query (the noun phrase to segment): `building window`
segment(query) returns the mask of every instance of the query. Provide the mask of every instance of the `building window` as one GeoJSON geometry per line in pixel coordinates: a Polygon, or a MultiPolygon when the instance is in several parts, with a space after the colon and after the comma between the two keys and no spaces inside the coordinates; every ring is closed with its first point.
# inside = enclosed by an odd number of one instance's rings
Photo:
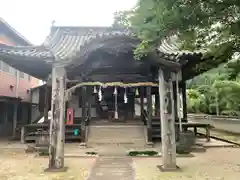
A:
{"type": "Polygon", "coordinates": [[[28,80],[30,83],[31,79],[31,76],[29,74],[28,76],[28,80]]]}
{"type": "Polygon", "coordinates": [[[0,72],[2,69],[2,61],[0,61],[0,72]]]}
{"type": "Polygon", "coordinates": [[[24,78],[24,73],[23,72],[19,72],[19,76],[20,78],[24,78]]]}

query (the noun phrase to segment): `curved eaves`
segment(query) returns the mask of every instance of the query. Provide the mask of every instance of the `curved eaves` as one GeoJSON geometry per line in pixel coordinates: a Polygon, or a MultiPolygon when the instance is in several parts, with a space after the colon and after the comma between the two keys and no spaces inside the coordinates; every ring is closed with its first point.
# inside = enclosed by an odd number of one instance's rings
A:
{"type": "Polygon", "coordinates": [[[48,76],[51,71],[52,64],[46,63],[50,60],[53,61],[53,57],[50,51],[43,47],[19,47],[3,45],[1,43],[0,48],[0,59],[15,68],[23,72],[40,79],[44,80],[48,76]]]}

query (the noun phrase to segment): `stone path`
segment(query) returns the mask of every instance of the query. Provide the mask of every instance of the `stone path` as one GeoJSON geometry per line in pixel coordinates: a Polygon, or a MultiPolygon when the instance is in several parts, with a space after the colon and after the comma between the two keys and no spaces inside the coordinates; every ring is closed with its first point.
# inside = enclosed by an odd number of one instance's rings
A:
{"type": "Polygon", "coordinates": [[[94,167],[93,167],[92,171],[87,179],[88,180],[134,180],[135,178],[135,172],[132,166],[132,162],[133,164],[131,157],[123,156],[99,156],[94,167]]]}

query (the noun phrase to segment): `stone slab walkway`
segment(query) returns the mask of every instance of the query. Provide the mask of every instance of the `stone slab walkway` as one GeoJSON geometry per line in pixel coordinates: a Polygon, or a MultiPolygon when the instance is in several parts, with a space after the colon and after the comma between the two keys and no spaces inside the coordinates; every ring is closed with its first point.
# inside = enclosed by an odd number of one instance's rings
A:
{"type": "Polygon", "coordinates": [[[135,172],[132,166],[132,159],[131,157],[123,156],[99,156],[97,160],[96,159],[96,163],[91,172],[89,178],[88,176],[87,180],[134,180],[135,178],[135,172]]]}

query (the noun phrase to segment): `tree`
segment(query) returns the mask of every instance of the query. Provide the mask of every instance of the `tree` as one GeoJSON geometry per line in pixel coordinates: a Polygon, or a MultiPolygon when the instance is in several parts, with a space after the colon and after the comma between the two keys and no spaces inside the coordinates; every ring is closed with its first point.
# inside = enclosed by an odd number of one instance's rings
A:
{"type": "Polygon", "coordinates": [[[202,112],[200,113],[214,114],[235,115],[240,116],[240,93],[239,95],[240,87],[240,80],[238,76],[235,80],[229,80],[228,68],[224,67],[225,66],[220,66],[220,67],[212,70],[194,78],[194,79],[188,81],[187,84],[188,92],[196,92],[197,96],[193,96],[188,93],[188,112],[195,113],[202,112]]]}
{"type": "Polygon", "coordinates": [[[131,26],[130,24],[131,12],[132,11],[118,11],[114,13],[114,21],[112,25],[113,27],[118,28],[127,28],[131,26]]]}
{"type": "MultiPolygon", "coordinates": [[[[138,58],[155,48],[159,47],[162,40],[173,35],[177,36],[180,41],[176,42],[181,46],[179,47],[189,50],[206,50],[210,53],[206,55],[213,55],[215,61],[226,62],[236,55],[240,46],[240,0],[139,0],[135,9],[131,13],[131,19],[130,17],[131,26],[136,34],[143,41],[136,50],[135,53],[136,57],[138,58]]],[[[231,62],[231,72],[235,78],[240,70],[240,66],[238,62],[239,58],[238,58],[231,62]],[[238,64],[238,66],[234,66],[233,64],[238,64]]]]}

